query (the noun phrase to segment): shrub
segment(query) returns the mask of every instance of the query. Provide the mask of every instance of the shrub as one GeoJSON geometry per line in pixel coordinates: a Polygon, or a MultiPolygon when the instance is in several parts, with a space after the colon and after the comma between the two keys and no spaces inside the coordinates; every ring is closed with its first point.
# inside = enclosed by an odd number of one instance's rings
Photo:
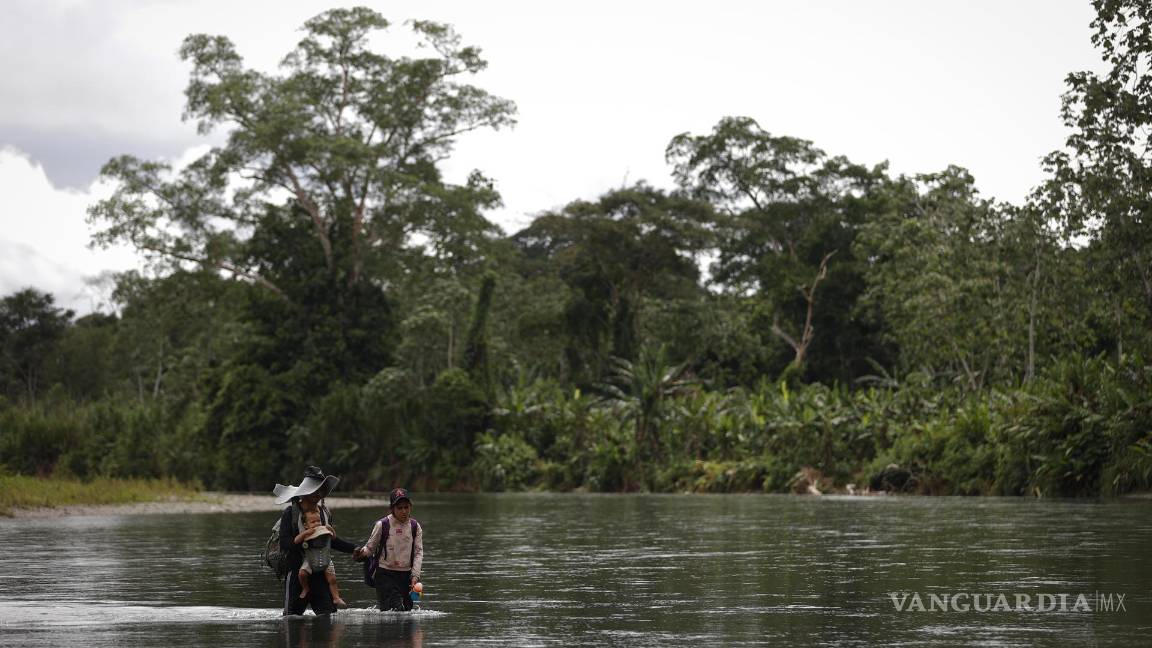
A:
{"type": "Polygon", "coordinates": [[[733,461],[706,461],[676,462],[661,470],[657,482],[658,490],[688,492],[723,493],[762,491],[773,492],[786,490],[788,480],[791,476],[791,472],[775,459],[768,458],[733,461]]]}
{"type": "Polygon", "coordinates": [[[934,417],[895,433],[893,445],[872,462],[866,471],[869,481],[876,481],[889,465],[894,464],[907,473],[909,487],[923,494],[953,494],[970,495],[987,494],[991,492],[996,459],[996,448],[991,441],[991,411],[989,403],[974,398],[952,414],[944,410],[934,417]]]}
{"type": "Polygon", "coordinates": [[[232,490],[262,491],[281,477],[288,429],[294,418],[285,388],[264,368],[254,365],[240,365],[227,370],[207,409],[204,434],[209,443],[205,450],[213,459],[211,481],[212,487],[232,490]]]}
{"type": "Polygon", "coordinates": [[[476,444],[472,470],[484,490],[493,491],[520,490],[532,482],[539,475],[538,457],[535,449],[517,435],[495,435],[489,431],[479,435],[476,444]]]}
{"type": "Polygon", "coordinates": [[[582,461],[584,468],[582,482],[589,490],[606,492],[628,490],[636,490],[645,479],[637,473],[635,438],[631,427],[607,410],[597,409],[590,413],[587,423],[590,442],[583,454],[582,461]]]}
{"type": "Polygon", "coordinates": [[[1114,494],[1148,486],[1145,450],[1152,442],[1148,421],[1152,419],[1152,371],[1138,356],[1125,357],[1118,365],[1099,357],[1070,356],[1055,362],[1030,391],[1021,395],[1012,409],[1012,419],[1006,430],[998,477],[1008,491],[1063,496],[1114,494]]]}
{"type": "Polygon", "coordinates": [[[66,451],[74,445],[78,436],[80,421],[73,411],[56,408],[52,412],[41,408],[27,409],[13,408],[0,411],[0,459],[9,471],[19,474],[45,476],[51,474],[66,451]]]}

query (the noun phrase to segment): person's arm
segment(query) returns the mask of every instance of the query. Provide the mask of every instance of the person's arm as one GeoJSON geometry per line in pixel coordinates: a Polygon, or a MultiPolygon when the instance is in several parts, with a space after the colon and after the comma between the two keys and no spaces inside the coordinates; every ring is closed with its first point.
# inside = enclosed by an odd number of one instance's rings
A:
{"type": "Polygon", "coordinates": [[[332,549],[345,553],[352,553],[357,549],[357,545],[334,535],[331,536],[330,545],[332,549]]]}
{"type": "Polygon", "coordinates": [[[378,520],[374,525],[368,541],[362,546],[354,557],[358,559],[363,559],[375,554],[379,545],[381,532],[381,522],[378,520]]]}
{"type": "Polygon", "coordinates": [[[414,541],[415,545],[413,559],[413,563],[411,567],[411,584],[414,584],[420,580],[422,568],[423,554],[422,542],[423,542],[424,531],[421,524],[417,523],[418,532],[415,534],[414,541]]]}
{"type": "Polygon", "coordinates": [[[280,519],[279,536],[279,544],[282,551],[289,552],[295,548],[295,530],[292,512],[293,506],[285,508],[280,519]]]}

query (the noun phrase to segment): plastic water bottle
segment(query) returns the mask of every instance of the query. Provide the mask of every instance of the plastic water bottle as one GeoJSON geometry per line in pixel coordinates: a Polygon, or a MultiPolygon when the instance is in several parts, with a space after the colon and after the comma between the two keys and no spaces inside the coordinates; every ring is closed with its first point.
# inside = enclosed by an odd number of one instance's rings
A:
{"type": "Polygon", "coordinates": [[[421,601],[423,589],[423,585],[420,581],[413,585],[409,595],[414,607],[419,605],[421,601]]]}

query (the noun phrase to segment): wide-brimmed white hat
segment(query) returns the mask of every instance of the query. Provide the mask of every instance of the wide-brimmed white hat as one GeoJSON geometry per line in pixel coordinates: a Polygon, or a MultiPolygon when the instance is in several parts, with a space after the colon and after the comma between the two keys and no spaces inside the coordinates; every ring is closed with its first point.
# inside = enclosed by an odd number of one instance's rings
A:
{"type": "Polygon", "coordinates": [[[295,497],[301,497],[316,493],[322,498],[327,496],[335,487],[339,481],[338,477],[330,475],[326,476],[320,468],[315,466],[307,466],[303,478],[298,486],[290,486],[277,483],[273,491],[276,498],[276,503],[280,504],[285,503],[295,497]]]}

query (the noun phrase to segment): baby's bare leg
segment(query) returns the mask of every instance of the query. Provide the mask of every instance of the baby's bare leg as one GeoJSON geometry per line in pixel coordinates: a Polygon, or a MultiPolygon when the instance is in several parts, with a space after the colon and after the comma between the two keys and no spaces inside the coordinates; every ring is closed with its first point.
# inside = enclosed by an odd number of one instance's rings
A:
{"type": "Polygon", "coordinates": [[[334,604],[338,607],[342,608],[347,606],[346,602],[341,597],[335,574],[334,569],[326,569],[324,573],[330,592],[334,604]]]}
{"type": "Polygon", "coordinates": [[[298,572],[298,579],[301,585],[301,592],[299,596],[300,599],[306,599],[310,592],[310,573],[304,569],[300,569],[298,572]]]}

